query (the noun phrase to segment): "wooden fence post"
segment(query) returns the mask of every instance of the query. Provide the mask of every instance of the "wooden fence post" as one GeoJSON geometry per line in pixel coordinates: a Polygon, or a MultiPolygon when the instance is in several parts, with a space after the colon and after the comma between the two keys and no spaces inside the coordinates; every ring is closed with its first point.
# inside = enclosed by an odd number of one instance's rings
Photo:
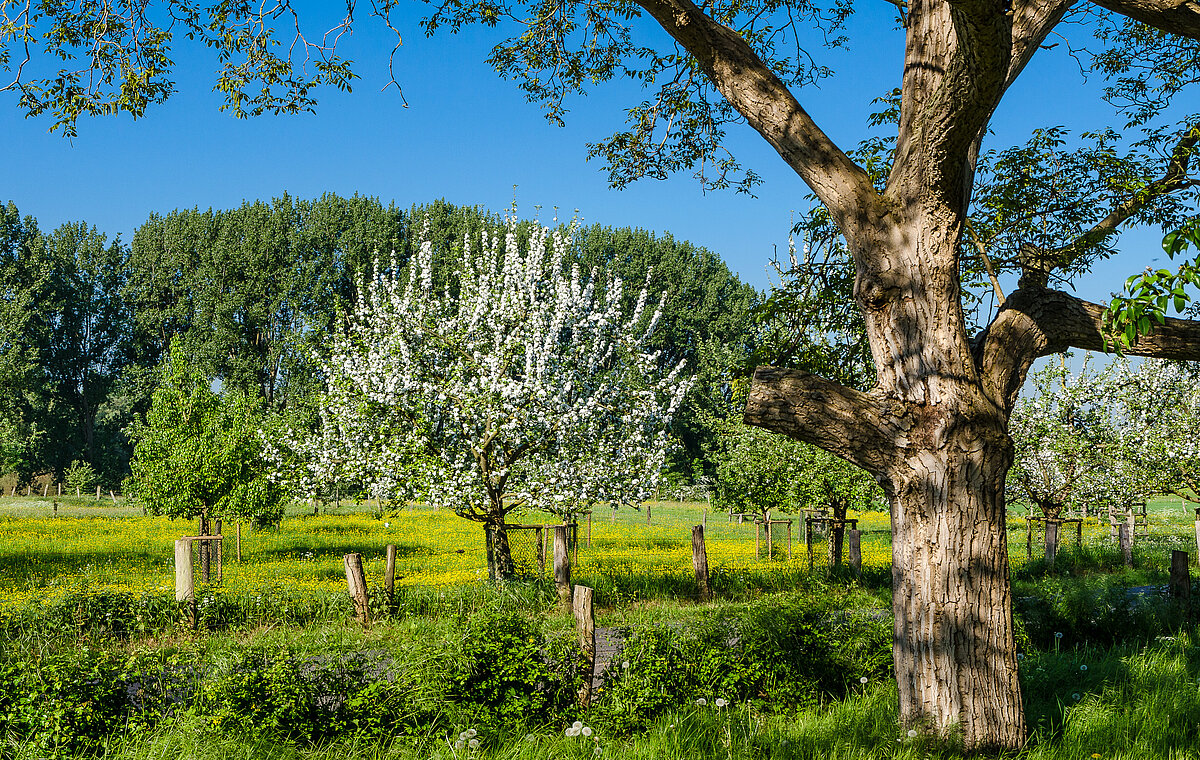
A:
{"type": "Polygon", "coordinates": [[[369,623],[369,604],[364,570],[362,564],[361,553],[351,553],[344,556],[344,562],[349,594],[354,605],[357,619],[365,628],[369,623]]]}
{"type": "Polygon", "coordinates": [[[760,559],[761,552],[760,545],[760,537],[761,525],[756,519],[754,523],[755,525],[756,549],[756,560],[760,559]]]}
{"type": "Polygon", "coordinates": [[[1198,564],[1200,564],[1200,508],[1196,508],[1195,511],[1196,518],[1195,525],[1195,529],[1197,548],[1197,552],[1198,564]]]}
{"type": "Polygon", "coordinates": [[[1188,566],[1188,553],[1180,550],[1172,550],[1169,586],[1170,597],[1182,600],[1190,605],[1190,576],[1188,566]]]}
{"type": "Polygon", "coordinates": [[[1027,559],[1032,559],[1032,547],[1033,521],[1030,516],[1025,517],[1026,527],[1026,537],[1027,559]]]}
{"type": "Polygon", "coordinates": [[[813,535],[811,519],[807,514],[805,517],[805,539],[807,551],[808,567],[810,574],[814,569],[813,535]]]}
{"type": "Polygon", "coordinates": [[[793,557],[792,548],[792,520],[789,519],[786,524],[788,555],[788,561],[791,562],[793,557]]]}
{"type": "Polygon", "coordinates": [[[848,531],[849,547],[849,561],[853,572],[856,578],[861,578],[861,532],[855,528],[848,531]]]}
{"type": "Polygon", "coordinates": [[[62,493],[62,484],[60,481],[57,485],[57,496],[61,497],[62,493]]]}
{"type": "Polygon", "coordinates": [[[711,599],[710,581],[703,525],[692,527],[692,543],[693,565],[700,595],[700,601],[706,602],[711,599]]]}
{"type": "Polygon", "coordinates": [[[536,544],[535,551],[540,574],[544,577],[546,570],[546,543],[545,539],[546,531],[544,526],[537,526],[534,530],[535,540],[536,544]]]}
{"type": "Polygon", "coordinates": [[[768,556],[768,560],[773,560],[773,550],[772,531],[771,514],[769,510],[766,513],[765,530],[768,556]]]}
{"type": "Polygon", "coordinates": [[[595,627],[593,601],[593,589],[582,586],[575,586],[573,597],[573,613],[579,640],[585,661],[584,683],[578,695],[581,706],[587,706],[590,702],[595,669],[595,627]]]}
{"type": "Polygon", "coordinates": [[[182,601],[194,598],[194,587],[191,542],[190,538],[182,538],[175,541],[175,596],[177,601],[182,601]]]}
{"type": "Polygon", "coordinates": [[[1122,553],[1125,568],[1132,568],[1132,531],[1128,522],[1122,522],[1118,528],[1118,533],[1119,543],[1122,553]]]}
{"type": "Polygon", "coordinates": [[[44,484],[43,493],[43,499],[47,496],[49,488],[49,484],[48,482],[44,484]]]}
{"type": "Polygon", "coordinates": [[[223,541],[222,522],[219,518],[214,521],[214,535],[218,536],[215,542],[216,546],[216,560],[217,570],[216,574],[218,583],[223,582],[223,541]]]}
{"type": "Polygon", "coordinates": [[[397,547],[393,543],[386,546],[386,564],[385,587],[386,593],[390,603],[394,599],[395,569],[397,553],[397,547]]]}
{"type": "Polygon", "coordinates": [[[101,486],[97,484],[96,491],[96,501],[100,501],[101,497],[101,486]]]}
{"type": "Polygon", "coordinates": [[[568,542],[568,527],[564,525],[555,525],[554,530],[554,536],[553,559],[555,584],[559,599],[560,605],[563,609],[569,608],[572,603],[571,585],[570,581],[571,567],[568,542]]]}
{"type": "Polygon", "coordinates": [[[1049,570],[1053,570],[1055,563],[1059,540],[1059,532],[1060,524],[1057,520],[1047,519],[1045,523],[1045,561],[1049,570]]]}
{"type": "Polygon", "coordinates": [[[651,525],[651,502],[646,502],[646,522],[648,526],[651,525]]]}

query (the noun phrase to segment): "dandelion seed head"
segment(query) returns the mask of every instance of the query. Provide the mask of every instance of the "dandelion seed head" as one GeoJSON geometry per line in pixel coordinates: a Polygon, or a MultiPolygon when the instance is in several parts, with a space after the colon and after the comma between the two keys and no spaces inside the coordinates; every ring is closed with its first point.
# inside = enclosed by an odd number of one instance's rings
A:
{"type": "Polygon", "coordinates": [[[918,733],[916,729],[909,729],[907,733],[908,738],[913,738],[917,737],[918,733]]]}

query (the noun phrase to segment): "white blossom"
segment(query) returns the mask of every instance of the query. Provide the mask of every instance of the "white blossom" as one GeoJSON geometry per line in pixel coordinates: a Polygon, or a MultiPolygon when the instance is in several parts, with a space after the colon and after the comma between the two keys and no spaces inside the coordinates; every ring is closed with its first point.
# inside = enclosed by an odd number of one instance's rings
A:
{"type": "Polygon", "coordinates": [[[355,479],[381,499],[419,499],[475,520],[496,524],[512,509],[544,510],[566,517],[593,506],[634,504],[653,495],[667,454],[666,430],[688,387],[680,365],[665,368],[645,346],[662,309],[642,288],[631,315],[622,310],[623,285],[618,278],[602,279],[564,264],[574,241],[574,227],[557,231],[537,226],[523,242],[512,216],[502,230],[484,232],[478,251],[466,239],[449,283],[436,281],[433,244],[423,241],[406,267],[380,262],[346,321],[347,330],[335,337],[323,369],[327,384],[318,430],[310,436],[293,435],[281,444],[279,458],[298,460],[297,491],[334,479],[355,479]]]}

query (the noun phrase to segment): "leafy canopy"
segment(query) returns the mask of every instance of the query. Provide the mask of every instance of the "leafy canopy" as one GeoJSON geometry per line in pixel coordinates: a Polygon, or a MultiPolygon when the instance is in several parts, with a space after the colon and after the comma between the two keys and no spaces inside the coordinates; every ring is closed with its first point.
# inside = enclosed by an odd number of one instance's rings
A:
{"type": "Polygon", "coordinates": [[[262,404],[251,396],[235,392],[216,394],[207,379],[183,362],[167,359],[161,384],[155,391],[145,422],[134,425],[130,435],[136,445],[126,488],[154,514],[164,514],[172,518],[219,517],[252,520],[258,524],[276,524],[282,519],[286,492],[270,479],[262,454],[263,445],[258,432],[262,404]]]}

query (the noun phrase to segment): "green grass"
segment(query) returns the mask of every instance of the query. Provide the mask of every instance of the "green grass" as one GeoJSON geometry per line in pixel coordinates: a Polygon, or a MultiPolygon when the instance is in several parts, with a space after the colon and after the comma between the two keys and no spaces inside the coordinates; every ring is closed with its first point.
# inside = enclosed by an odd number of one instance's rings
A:
{"type": "MultiPolygon", "coordinates": [[[[564,724],[521,729],[517,735],[482,736],[479,751],[454,748],[456,726],[443,736],[402,739],[390,744],[369,744],[352,740],[309,749],[275,742],[262,736],[223,732],[187,717],[148,734],[112,740],[104,757],[138,760],[190,758],[346,760],[494,758],[498,760],[542,760],[546,758],[587,758],[600,757],[636,760],[664,758],[766,760],[871,760],[963,757],[954,747],[908,736],[898,728],[894,681],[879,681],[835,703],[785,714],[768,714],[743,704],[721,710],[691,705],[665,715],[634,737],[612,737],[598,730],[592,738],[563,736],[564,724]]],[[[1141,648],[1050,652],[1024,663],[1023,680],[1032,734],[1028,748],[1007,756],[1030,760],[1146,760],[1195,758],[1200,750],[1200,690],[1197,686],[1197,648],[1186,638],[1141,648]]],[[[35,756],[10,746],[7,757],[31,760],[35,756]]]]}
{"type": "MultiPolygon", "coordinates": [[[[555,609],[554,588],[545,580],[497,588],[485,583],[404,586],[395,612],[364,631],[349,623],[340,554],[357,546],[368,555],[371,584],[380,585],[382,547],[391,542],[411,547],[412,575],[438,562],[475,574],[482,555],[482,534],[474,524],[407,511],[378,522],[369,518],[370,506],[346,504],[316,518],[305,505],[294,505],[280,530],[246,535],[247,564],[271,563],[272,573],[296,570],[305,583],[291,598],[278,587],[266,595],[276,611],[290,605],[291,614],[244,615],[238,624],[195,633],[181,624],[176,607],[163,607],[170,624],[119,637],[81,624],[82,617],[106,615],[104,583],[138,573],[169,584],[168,540],[195,527],[148,517],[120,500],[62,497],[57,518],[50,518],[52,499],[0,498],[0,592],[25,595],[27,618],[9,615],[0,649],[2,657],[31,656],[54,648],[99,647],[131,652],[148,647],[193,648],[218,673],[250,645],[308,653],[387,650],[418,680],[436,685],[453,666],[463,622],[491,609],[520,610],[542,620],[548,632],[568,636],[572,620],[555,609]],[[64,588],[78,592],[55,607],[40,595],[64,588]],[[19,526],[36,521],[42,534],[36,539],[21,535],[19,526]],[[300,611],[308,598],[332,601],[300,611]]],[[[1029,638],[1021,668],[1031,740],[1021,760],[1091,760],[1101,758],[1200,758],[1200,651],[1173,606],[1155,601],[1130,605],[1124,587],[1165,584],[1169,553],[1177,547],[1195,553],[1192,506],[1163,499],[1150,504],[1152,534],[1135,547],[1135,568],[1126,571],[1102,524],[1089,525],[1079,548],[1068,530],[1054,573],[1041,562],[1040,536],[1034,535],[1033,560],[1025,563],[1024,525],[1013,519],[1009,534],[1015,594],[1040,612],[1023,620],[1029,638]]],[[[808,574],[800,529],[794,529],[794,559],[754,560],[754,526],[730,524],[723,513],[706,515],[718,603],[697,606],[690,566],[690,527],[704,519],[705,504],[653,504],[651,526],[642,511],[594,515],[591,547],[582,546],[574,580],[598,589],[598,626],[699,626],[719,615],[741,616],[750,600],[802,600],[825,609],[888,608],[890,573],[878,560],[891,550],[885,515],[866,520],[865,554],[875,558],[859,584],[820,571],[824,547],[817,547],[817,574],[808,574]]],[[[820,706],[771,714],[743,704],[722,712],[691,705],[668,713],[634,736],[598,736],[602,758],[958,758],[962,753],[899,732],[894,681],[883,679],[820,706]]],[[[567,723],[520,727],[511,735],[487,736],[478,752],[454,748],[453,735],[404,738],[385,745],[349,740],[328,746],[300,747],[257,735],[220,731],[196,716],[183,715],[147,733],[113,736],[101,755],[114,758],[303,758],[312,760],[538,758],[592,758],[597,742],[562,735],[567,723]]],[[[38,755],[10,738],[0,757],[29,760],[38,755]]],[[[247,603],[253,590],[215,591],[231,605],[247,603]]]]}

